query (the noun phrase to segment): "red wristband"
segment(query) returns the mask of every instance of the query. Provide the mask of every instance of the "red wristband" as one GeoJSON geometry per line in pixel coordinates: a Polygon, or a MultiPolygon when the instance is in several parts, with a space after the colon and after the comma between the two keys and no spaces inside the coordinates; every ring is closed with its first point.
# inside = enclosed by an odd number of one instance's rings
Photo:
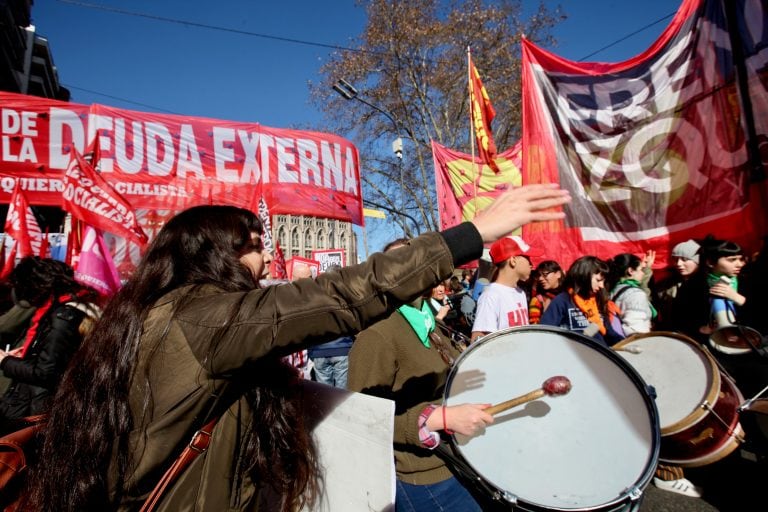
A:
{"type": "Polygon", "coordinates": [[[443,405],[442,409],[443,429],[444,432],[449,435],[453,435],[454,432],[450,430],[447,428],[446,417],[446,411],[447,407],[443,405]]]}

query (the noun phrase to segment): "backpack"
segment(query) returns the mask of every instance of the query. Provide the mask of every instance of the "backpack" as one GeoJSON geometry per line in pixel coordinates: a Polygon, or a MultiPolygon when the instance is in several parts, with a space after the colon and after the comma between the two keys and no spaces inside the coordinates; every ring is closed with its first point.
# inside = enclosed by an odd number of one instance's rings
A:
{"type": "Polygon", "coordinates": [[[0,437],[0,509],[7,511],[14,511],[22,489],[30,458],[36,454],[39,442],[38,433],[45,424],[46,415],[39,415],[25,418],[21,420],[24,427],[0,437]]]}

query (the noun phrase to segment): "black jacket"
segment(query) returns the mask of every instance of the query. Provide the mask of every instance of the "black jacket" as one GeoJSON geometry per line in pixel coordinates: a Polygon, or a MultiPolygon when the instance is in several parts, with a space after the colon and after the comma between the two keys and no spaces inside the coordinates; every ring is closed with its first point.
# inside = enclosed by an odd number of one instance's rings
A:
{"type": "Polygon", "coordinates": [[[40,320],[33,340],[23,358],[10,356],[3,359],[0,368],[6,376],[12,381],[7,391],[0,399],[0,419],[5,421],[19,419],[27,416],[40,414],[47,411],[49,399],[53,396],[66,367],[83,339],[78,329],[86,313],[73,306],[61,303],[53,305],[40,320]]]}

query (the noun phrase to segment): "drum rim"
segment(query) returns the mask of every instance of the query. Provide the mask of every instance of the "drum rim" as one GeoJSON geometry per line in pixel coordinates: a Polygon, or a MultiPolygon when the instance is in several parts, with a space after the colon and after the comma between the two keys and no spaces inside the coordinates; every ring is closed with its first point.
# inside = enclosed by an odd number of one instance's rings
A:
{"type": "Polygon", "coordinates": [[[682,431],[694,425],[705,418],[709,413],[705,408],[701,407],[705,402],[713,406],[718,400],[721,387],[721,374],[714,356],[699,343],[693,339],[683,334],[670,331],[652,331],[647,333],[636,333],[615,344],[612,348],[616,351],[635,341],[646,338],[655,337],[662,337],[675,338],[688,344],[701,351],[704,355],[712,372],[712,384],[704,399],[696,408],[683,418],[669,425],[661,426],[661,433],[662,437],[672,435],[682,431]]]}
{"type": "Polygon", "coordinates": [[[734,355],[742,355],[750,353],[753,351],[751,344],[747,342],[748,347],[744,348],[738,348],[732,347],[718,343],[713,337],[717,332],[734,329],[738,329],[740,331],[745,331],[748,333],[754,333],[760,341],[762,339],[762,335],[758,330],[746,325],[736,324],[719,327],[708,336],[708,341],[712,348],[723,354],[734,355]]]}
{"type": "MultiPolygon", "coordinates": [[[[450,369],[443,391],[443,407],[449,398],[448,393],[460,363],[476,348],[497,338],[509,334],[536,331],[558,334],[594,349],[606,356],[620,367],[640,391],[644,389],[646,392],[641,394],[648,410],[652,428],[652,444],[649,458],[643,471],[637,481],[627,486],[623,494],[611,501],[583,508],[567,508],[555,507],[529,501],[514,494],[517,502],[558,512],[578,512],[582,510],[590,511],[628,502],[639,498],[633,494],[639,489],[642,493],[649,484],[654,474],[659,460],[661,439],[659,416],[655,401],[650,393],[648,385],[631,365],[615,351],[605,347],[583,334],[559,327],[531,324],[532,325],[512,327],[498,331],[479,338],[460,354],[450,369]]],[[[478,478],[482,478],[485,484],[494,489],[501,495],[511,494],[511,490],[500,489],[470,462],[463,455],[454,434],[447,436],[452,451],[473,470],[478,478]]]]}

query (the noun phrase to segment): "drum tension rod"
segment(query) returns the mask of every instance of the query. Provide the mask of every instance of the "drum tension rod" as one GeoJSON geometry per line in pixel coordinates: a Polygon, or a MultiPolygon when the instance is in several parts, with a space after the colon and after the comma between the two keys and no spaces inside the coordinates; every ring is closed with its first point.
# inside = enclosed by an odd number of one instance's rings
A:
{"type": "Polygon", "coordinates": [[[711,405],[706,400],[701,404],[701,408],[705,409],[712,413],[715,418],[722,424],[726,431],[729,436],[734,436],[736,440],[740,443],[745,443],[745,438],[743,434],[735,434],[734,429],[730,427],[728,423],[723,420],[717,413],[711,405]]]}

